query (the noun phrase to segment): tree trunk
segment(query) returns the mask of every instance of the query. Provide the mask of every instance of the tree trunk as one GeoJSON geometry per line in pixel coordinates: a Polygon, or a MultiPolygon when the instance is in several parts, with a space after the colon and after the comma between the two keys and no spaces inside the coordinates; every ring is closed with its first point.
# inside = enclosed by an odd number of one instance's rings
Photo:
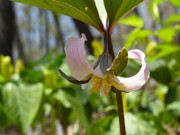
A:
{"type": "Polygon", "coordinates": [[[55,37],[56,39],[56,49],[59,50],[60,49],[64,50],[64,46],[65,44],[63,39],[63,35],[61,31],[60,26],[61,25],[59,21],[59,15],[55,13],[52,13],[55,25],[56,29],[55,37]],[[60,47],[61,45],[61,48],[60,47]]]}
{"type": "Polygon", "coordinates": [[[48,13],[45,9],[44,12],[43,11],[44,15],[45,31],[45,41],[46,53],[48,53],[50,49],[49,44],[49,26],[48,13]]]}
{"type": "Polygon", "coordinates": [[[20,59],[25,63],[26,63],[26,56],[24,50],[24,48],[20,35],[18,27],[16,22],[15,29],[15,38],[16,46],[18,50],[18,54],[20,59]]]}
{"type": "Polygon", "coordinates": [[[15,18],[14,14],[13,3],[8,0],[0,0],[0,54],[7,55],[11,57],[12,58],[13,56],[12,51],[13,45],[14,33],[15,23],[14,18],[15,18]]]}
{"type": "Polygon", "coordinates": [[[84,33],[85,34],[87,38],[87,43],[86,41],[88,52],[89,50],[89,53],[93,55],[93,49],[91,45],[92,42],[94,38],[93,37],[90,31],[88,26],[85,24],[75,19],[73,19],[75,25],[79,33],[80,34],[84,33]]]}
{"type": "Polygon", "coordinates": [[[43,21],[44,23],[43,16],[43,11],[44,13],[43,9],[39,9],[39,30],[38,28],[40,35],[40,41],[39,48],[43,48],[43,47],[45,43],[44,36],[43,32],[44,34],[44,30],[42,26],[44,26],[44,25],[43,21]]]}

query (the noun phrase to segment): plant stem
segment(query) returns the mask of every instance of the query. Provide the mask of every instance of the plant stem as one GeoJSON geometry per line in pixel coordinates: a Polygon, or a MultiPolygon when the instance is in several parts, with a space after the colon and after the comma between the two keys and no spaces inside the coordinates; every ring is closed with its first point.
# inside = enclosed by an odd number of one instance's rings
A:
{"type": "MultiPolygon", "coordinates": [[[[125,123],[124,118],[123,102],[122,97],[122,93],[118,91],[117,93],[115,89],[114,91],[116,94],[116,98],[118,109],[119,124],[120,131],[120,135],[126,135],[125,123]]],[[[112,57],[113,60],[115,58],[112,44],[111,36],[109,31],[108,30],[106,34],[108,34],[108,50],[110,54],[112,57]]]]}
{"type": "Polygon", "coordinates": [[[120,126],[120,132],[121,134],[119,135],[126,135],[125,123],[124,118],[123,102],[122,97],[122,93],[121,92],[117,93],[119,92],[116,93],[116,98],[118,109],[119,122],[120,126]]]}

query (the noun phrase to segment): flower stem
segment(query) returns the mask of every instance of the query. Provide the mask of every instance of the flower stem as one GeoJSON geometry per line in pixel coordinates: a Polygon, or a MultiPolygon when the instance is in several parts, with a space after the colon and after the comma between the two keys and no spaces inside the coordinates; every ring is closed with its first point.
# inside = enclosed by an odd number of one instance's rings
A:
{"type": "MultiPolygon", "coordinates": [[[[123,102],[122,97],[122,93],[118,91],[118,93],[115,89],[115,87],[113,91],[116,93],[116,98],[118,109],[119,124],[120,131],[120,135],[126,135],[125,123],[124,118],[123,102]]],[[[108,34],[108,47],[109,53],[114,60],[115,57],[112,44],[111,36],[109,31],[108,30],[106,34],[108,34]]]]}
{"type": "Polygon", "coordinates": [[[120,126],[120,135],[126,135],[125,123],[124,118],[123,102],[122,97],[122,93],[121,92],[117,92],[116,94],[116,98],[118,109],[119,122],[120,126]]]}

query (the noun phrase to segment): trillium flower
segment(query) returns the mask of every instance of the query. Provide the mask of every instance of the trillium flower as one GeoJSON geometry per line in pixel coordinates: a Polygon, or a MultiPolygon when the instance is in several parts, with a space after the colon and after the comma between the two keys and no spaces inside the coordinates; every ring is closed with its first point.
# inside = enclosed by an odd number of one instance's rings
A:
{"type": "MultiPolygon", "coordinates": [[[[72,77],[69,77],[66,75],[59,69],[60,74],[65,77],[65,78],[71,82],[78,83],[85,83],[81,85],[83,89],[85,88],[89,89],[90,92],[95,92],[100,91],[101,96],[102,95],[108,95],[112,87],[116,88],[118,90],[126,92],[131,92],[139,89],[146,83],[149,78],[149,70],[145,60],[145,54],[141,51],[137,49],[134,49],[127,52],[125,49],[122,49],[113,61],[109,68],[107,68],[106,72],[101,70],[100,64],[98,64],[98,66],[94,63],[90,64],[86,58],[86,52],[84,46],[86,40],[87,40],[84,34],[83,33],[81,38],[70,38],[66,44],[65,47],[66,58],[67,64],[70,69],[72,73],[72,77]],[[126,59],[133,59],[138,61],[141,63],[141,67],[137,74],[131,77],[126,78],[118,76],[122,71],[121,68],[125,69],[124,68],[123,66],[124,60],[126,64],[126,59]]],[[[102,57],[101,56],[98,61],[102,61],[102,57]]]]}

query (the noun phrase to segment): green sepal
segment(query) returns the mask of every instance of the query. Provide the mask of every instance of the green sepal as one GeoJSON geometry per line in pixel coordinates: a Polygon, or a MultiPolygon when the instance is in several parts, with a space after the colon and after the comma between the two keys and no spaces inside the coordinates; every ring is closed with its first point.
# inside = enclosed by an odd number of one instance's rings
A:
{"type": "Polygon", "coordinates": [[[123,49],[121,50],[113,61],[111,67],[107,70],[110,71],[114,72],[115,75],[119,75],[125,68],[128,62],[128,53],[126,49],[125,48],[121,48],[123,49]]]}
{"type": "Polygon", "coordinates": [[[84,81],[79,81],[75,79],[72,77],[67,76],[63,71],[58,68],[57,69],[60,75],[66,79],[68,81],[74,84],[82,84],[87,83],[90,79],[90,78],[84,81]]]}

